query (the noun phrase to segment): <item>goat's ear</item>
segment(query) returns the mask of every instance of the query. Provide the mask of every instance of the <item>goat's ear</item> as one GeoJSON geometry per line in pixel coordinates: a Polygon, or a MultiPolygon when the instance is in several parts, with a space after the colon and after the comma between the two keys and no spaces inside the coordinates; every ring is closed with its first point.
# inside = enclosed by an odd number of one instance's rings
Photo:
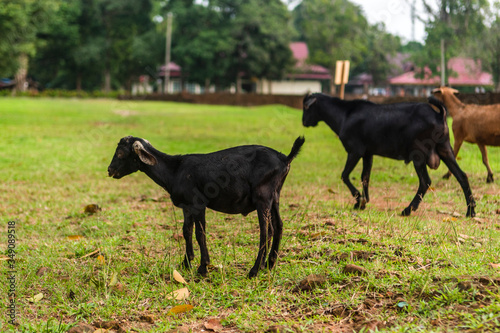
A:
{"type": "Polygon", "coordinates": [[[304,104],[304,106],[305,110],[309,109],[309,107],[315,103],[317,99],[316,98],[316,97],[312,98],[309,98],[304,104]]]}
{"type": "Polygon", "coordinates": [[[436,88],[432,90],[432,92],[433,94],[438,93],[442,93],[442,89],[440,88],[436,88]]]}
{"type": "Polygon", "coordinates": [[[133,147],[135,152],[139,157],[142,162],[148,165],[149,165],[153,166],[157,164],[157,159],[150,153],[146,150],[140,141],[136,141],[133,143],[133,147]]]}
{"type": "Polygon", "coordinates": [[[456,94],[460,92],[459,91],[455,89],[451,88],[449,89],[452,93],[456,94]]]}

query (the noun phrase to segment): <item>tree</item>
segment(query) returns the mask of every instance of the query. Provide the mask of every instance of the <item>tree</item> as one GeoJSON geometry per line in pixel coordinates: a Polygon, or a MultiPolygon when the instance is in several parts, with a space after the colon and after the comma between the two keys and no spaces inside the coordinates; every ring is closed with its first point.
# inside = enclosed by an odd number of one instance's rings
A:
{"type": "MultiPolygon", "coordinates": [[[[328,68],[334,77],[336,62],[338,60],[350,60],[352,68],[357,66],[363,62],[363,57],[367,51],[367,37],[366,32],[369,27],[368,23],[362,12],[361,8],[346,0],[304,0],[294,9],[295,21],[299,32],[306,41],[311,52],[310,61],[324,66],[328,68]]],[[[335,87],[332,80],[330,83],[331,93],[335,94],[335,87]]]]}
{"type": "Polygon", "coordinates": [[[471,38],[469,45],[469,53],[480,59],[483,67],[488,72],[492,73],[494,86],[495,91],[500,92],[500,2],[496,2],[493,7],[491,12],[488,14],[484,31],[481,35],[481,38],[471,38]]]}
{"type": "Polygon", "coordinates": [[[483,12],[487,9],[489,4],[487,0],[438,0],[438,10],[433,9],[427,0],[422,0],[427,13],[429,14],[429,18],[426,24],[426,29],[427,35],[423,52],[414,57],[415,64],[421,68],[427,65],[432,72],[438,72],[438,66],[442,80],[441,85],[447,84],[446,66],[447,60],[461,51],[466,40],[472,36],[475,38],[484,27],[483,23],[484,21],[483,12]]]}
{"type": "Polygon", "coordinates": [[[0,66],[0,75],[5,76],[10,76],[15,74],[16,82],[16,90],[25,90],[26,86],[25,83],[28,70],[28,59],[36,54],[37,44],[37,34],[51,18],[54,11],[56,11],[60,3],[59,0],[36,1],[32,0],[7,0],[2,2],[0,9],[0,49],[0,56],[2,59],[0,66]]]}
{"type": "Polygon", "coordinates": [[[230,56],[235,42],[230,34],[230,27],[226,25],[223,14],[211,5],[206,5],[196,4],[192,1],[172,1],[165,11],[170,11],[174,13],[173,41],[172,52],[174,61],[182,67],[183,73],[188,73],[190,82],[198,83],[208,89],[210,83],[214,83],[218,86],[227,86],[231,81],[227,81],[227,74],[230,64],[230,56]],[[197,24],[192,24],[194,19],[197,24]]]}
{"type": "Polygon", "coordinates": [[[385,28],[383,24],[375,24],[368,29],[366,33],[366,49],[363,56],[363,60],[358,67],[353,71],[364,72],[371,74],[374,85],[379,85],[385,83],[393,68],[388,59],[391,56],[395,56],[397,51],[401,48],[401,43],[400,38],[385,31],[385,28]]]}

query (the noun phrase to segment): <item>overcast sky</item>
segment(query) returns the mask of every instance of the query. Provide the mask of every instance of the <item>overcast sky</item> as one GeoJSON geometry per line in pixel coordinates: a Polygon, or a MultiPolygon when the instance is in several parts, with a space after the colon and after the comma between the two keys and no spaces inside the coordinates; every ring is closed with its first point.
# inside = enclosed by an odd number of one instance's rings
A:
{"type": "MultiPolygon", "coordinates": [[[[384,22],[386,27],[387,31],[395,35],[401,36],[405,42],[412,40],[411,4],[415,0],[349,0],[352,2],[361,6],[366,16],[370,23],[384,22]]],[[[425,35],[424,24],[416,19],[415,22],[415,41],[423,42],[425,35]]],[[[416,2],[416,11],[417,15],[423,16],[424,12],[421,1],[417,0],[416,2]]]]}

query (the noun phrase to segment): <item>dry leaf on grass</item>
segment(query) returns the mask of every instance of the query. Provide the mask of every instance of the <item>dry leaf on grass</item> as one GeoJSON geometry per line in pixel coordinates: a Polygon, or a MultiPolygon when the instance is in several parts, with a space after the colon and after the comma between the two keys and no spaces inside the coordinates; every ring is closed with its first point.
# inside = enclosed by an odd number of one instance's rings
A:
{"type": "Polygon", "coordinates": [[[220,319],[211,319],[204,323],[204,325],[205,329],[217,332],[223,329],[223,327],[219,320],[220,319]]]}
{"type": "Polygon", "coordinates": [[[67,239],[70,240],[79,240],[84,239],[84,236],[80,235],[71,235],[67,236],[67,239]]]}
{"type": "Polygon", "coordinates": [[[178,271],[174,269],[173,274],[174,279],[178,282],[185,284],[187,284],[187,282],[185,280],[178,271]]]}
{"type": "Polygon", "coordinates": [[[167,315],[174,315],[190,311],[194,308],[192,305],[188,304],[183,304],[185,305],[174,306],[176,307],[171,308],[167,315]]]}
{"type": "Polygon", "coordinates": [[[28,302],[32,303],[36,303],[40,301],[44,297],[43,293],[38,293],[40,294],[37,294],[32,297],[27,299],[28,301],[28,302]]]}
{"type": "Polygon", "coordinates": [[[500,264],[490,263],[490,265],[489,263],[490,267],[494,268],[495,269],[500,269],[500,264]]]}
{"type": "Polygon", "coordinates": [[[184,300],[187,299],[189,297],[190,293],[188,289],[187,288],[184,288],[180,289],[173,291],[171,296],[167,296],[167,300],[168,299],[184,300]]]}
{"type": "Polygon", "coordinates": [[[103,265],[105,265],[105,259],[103,255],[98,255],[97,258],[98,262],[103,265]]]}

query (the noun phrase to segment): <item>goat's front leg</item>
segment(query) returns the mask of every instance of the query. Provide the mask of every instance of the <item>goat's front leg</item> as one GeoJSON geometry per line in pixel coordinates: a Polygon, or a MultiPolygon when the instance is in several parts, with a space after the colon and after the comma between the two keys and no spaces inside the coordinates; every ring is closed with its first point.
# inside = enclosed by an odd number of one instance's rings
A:
{"type": "Polygon", "coordinates": [[[414,161],[414,166],[417,174],[419,178],[419,187],[415,196],[409,206],[402,211],[402,216],[410,216],[411,212],[417,210],[418,207],[424,196],[431,184],[431,180],[428,173],[426,164],[423,162],[418,162],[418,163],[414,161]]]}
{"type": "Polygon", "coordinates": [[[355,154],[349,153],[348,154],[348,155],[346,163],[341,177],[344,183],[346,184],[350,191],[352,195],[356,200],[356,204],[354,206],[355,209],[358,209],[360,206],[360,193],[354,186],[351,182],[349,178],[349,176],[352,171],[355,167],[359,161],[361,157],[355,154]]]}
{"type": "Polygon", "coordinates": [[[260,232],[260,237],[259,248],[257,258],[254,265],[249,273],[249,277],[251,278],[256,276],[260,268],[264,265],[265,257],[266,256],[269,244],[268,239],[268,233],[269,225],[271,217],[270,204],[270,199],[269,203],[257,203],[257,210],[259,222],[260,232]]]}
{"type": "Polygon", "coordinates": [[[485,145],[483,144],[478,144],[478,146],[480,150],[481,151],[483,164],[486,166],[488,173],[486,182],[488,183],[492,183],[494,181],[493,178],[493,173],[491,168],[489,164],[487,150],[485,145]]]}
{"type": "Polygon", "coordinates": [[[209,255],[206,243],[206,230],[205,209],[202,212],[194,216],[195,232],[196,238],[200,248],[201,256],[200,265],[198,269],[198,273],[204,277],[207,273],[207,267],[210,263],[209,255]]]}
{"type": "Polygon", "coordinates": [[[373,155],[368,155],[363,157],[363,168],[361,177],[362,181],[363,190],[362,195],[360,200],[360,204],[359,208],[361,209],[365,209],[366,203],[368,203],[370,199],[369,198],[369,189],[368,191],[371,171],[373,160],[373,155]]]}
{"type": "Polygon", "coordinates": [[[192,240],[193,229],[194,221],[191,213],[187,209],[183,209],[184,218],[183,231],[183,235],[185,242],[186,246],[186,250],[185,257],[182,265],[186,268],[191,268],[190,261],[194,259],[194,252],[192,240]]]}

